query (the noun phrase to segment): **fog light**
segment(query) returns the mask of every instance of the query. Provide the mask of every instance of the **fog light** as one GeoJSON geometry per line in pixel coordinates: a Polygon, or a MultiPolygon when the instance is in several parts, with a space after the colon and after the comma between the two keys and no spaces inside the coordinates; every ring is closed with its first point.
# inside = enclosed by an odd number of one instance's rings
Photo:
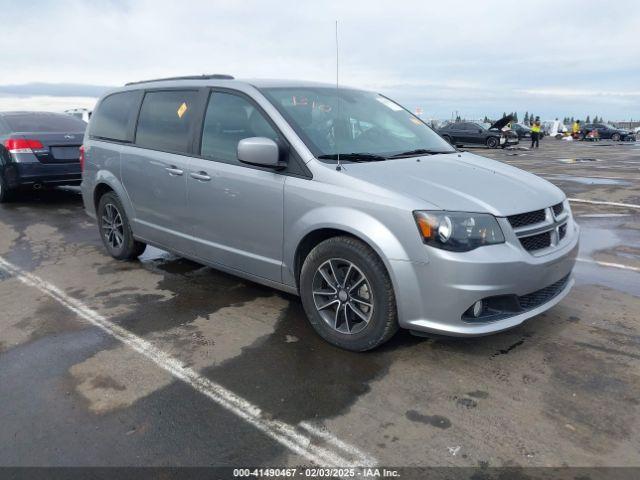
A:
{"type": "Polygon", "coordinates": [[[472,316],[476,318],[480,316],[483,310],[483,304],[482,300],[480,300],[475,303],[472,308],[472,313],[474,315],[472,316]]]}

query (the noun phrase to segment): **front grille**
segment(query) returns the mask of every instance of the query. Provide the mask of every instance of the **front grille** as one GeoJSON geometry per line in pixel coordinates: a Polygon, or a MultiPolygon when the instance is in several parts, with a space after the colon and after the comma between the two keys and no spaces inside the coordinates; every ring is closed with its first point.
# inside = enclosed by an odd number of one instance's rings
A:
{"type": "Polygon", "coordinates": [[[539,234],[520,238],[520,242],[527,251],[533,251],[542,249],[551,246],[551,232],[547,231],[539,234]]]}
{"type": "Polygon", "coordinates": [[[561,240],[566,236],[567,230],[567,225],[566,223],[559,227],[559,240],[561,240]]]}
{"type": "Polygon", "coordinates": [[[531,310],[549,301],[556,296],[563,290],[567,283],[569,278],[569,274],[557,282],[553,284],[532,293],[518,297],[519,303],[522,310],[531,310]]]}
{"type": "Polygon", "coordinates": [[[529,212],[521,214],[512,215],[507,218],[513,228],[517,228],[534,224],[543,222],[546,217],[544,209],[540,210],[529,212]]]}
{"type": "Polygon", "coordinates": [[[556,217],[562,213],[564,209],[564,207],[563,203],[560,203],[553,206],[553,211],[556,217]]]}

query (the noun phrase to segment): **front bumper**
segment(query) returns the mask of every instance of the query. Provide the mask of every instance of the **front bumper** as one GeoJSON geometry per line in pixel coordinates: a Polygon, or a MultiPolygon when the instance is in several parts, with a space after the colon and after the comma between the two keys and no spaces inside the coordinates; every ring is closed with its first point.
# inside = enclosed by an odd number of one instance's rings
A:
{"type": "Polygon", "coordinates": [[[21,186],[39,184],[66,185],[80,184],[81,178],[81,168],[79,163],[69,163],[47,164],[36,162],[28,163],[14,163],[8,164],[5,168],[5,177],[10,189],[21,186]]]}
{"type": "Polygon", "coordinates": [[[551,252],[535,256],[524,250],[515,236],[508,234],[504,244],[482,247],[469,252],[451,252],[427,247],[426,262],[392,261],[391,272],[395,283],[400,326],[410,330],[456,336],[481,336],[512,328],[554,306],[566,296],[575,283],[571,274],[577,256],[579,244],[579,228],[572,219],[569,223],[567,235],[551,252]],[[473,321],[462,319],[465,313],[477,300],[508,295],[526,296],[557,283],[568,276],[562,288],[549,300],[526,311],[505,316],[495,321],[473,321]]]}

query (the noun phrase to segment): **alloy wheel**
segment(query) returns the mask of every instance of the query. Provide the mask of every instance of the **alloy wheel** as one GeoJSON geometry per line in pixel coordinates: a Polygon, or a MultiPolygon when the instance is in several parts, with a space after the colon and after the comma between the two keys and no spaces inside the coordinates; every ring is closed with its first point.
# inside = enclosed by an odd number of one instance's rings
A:
{"type": "Polygon", "coordinates": [[[119,249],[122,245],[124,241],[124,228],[121,214],[115,205],[109,203],[105,205],[102,217],[102,227],[104,238],[109,246],[115,249],[119,249]]]}
{"type": "Polygon", "coordinates": [[[368,324],[372,318],[374,306],[373,292],[369,281],[361,270],[353,263],[345,259],[332,258],[321,264],[315,272],[312,285],[314,302],[317,311],[327,325],[336,331],[345,334],[355,334],[362,331],[368,324]]]}

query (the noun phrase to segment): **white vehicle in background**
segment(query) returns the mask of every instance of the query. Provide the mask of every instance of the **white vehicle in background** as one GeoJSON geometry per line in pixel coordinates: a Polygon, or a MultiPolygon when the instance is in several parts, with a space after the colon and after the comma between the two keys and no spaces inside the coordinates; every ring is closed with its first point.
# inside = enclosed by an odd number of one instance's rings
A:
{"type": "Polygon", "coordinates": [[[556,138],[562,138],[565,134],[569,132],[569,130],[563,123],[558,120],[553,121],[547,121],[543,122],[543,129],[546,135],[556,138]]]}
{"type": "Polygon", "coordinates": [[[84,108],[76,108],[74,109],[69,109],[64,111],[64,113],[73,116],[82,120],[88,123],[91,116],[92,111],[88,109],[84,108]]]}

